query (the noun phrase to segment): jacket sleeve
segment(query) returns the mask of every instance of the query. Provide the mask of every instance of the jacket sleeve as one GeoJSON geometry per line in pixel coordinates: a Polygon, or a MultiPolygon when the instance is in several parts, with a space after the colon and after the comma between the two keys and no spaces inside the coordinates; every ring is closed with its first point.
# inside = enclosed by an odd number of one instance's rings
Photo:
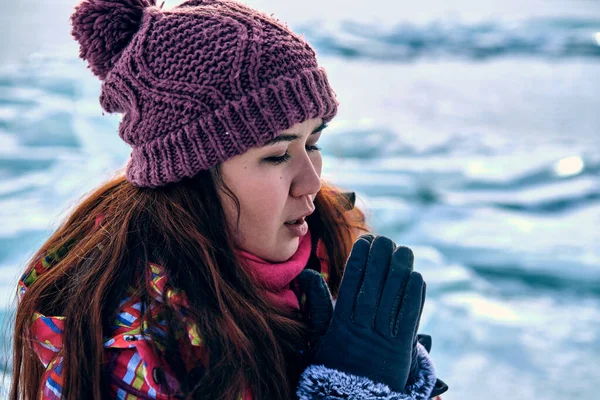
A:
{"type": "Polygon", "coordinates": [[[357,400],[361,399],[384,400],[424,400],[430,398],[436,382],[436,377],[433,363],[424,347],[418,343],[418,351],[419,371],[417,379],[407,387],[404,393],[393,392],[387,385],[375,382],[365,377],[358,376],[327,368],[322,365],[311,365],[302,373],[297,390],[297,396],[301,400],[333,399],[337,400],[348,399],[357,400]]]}

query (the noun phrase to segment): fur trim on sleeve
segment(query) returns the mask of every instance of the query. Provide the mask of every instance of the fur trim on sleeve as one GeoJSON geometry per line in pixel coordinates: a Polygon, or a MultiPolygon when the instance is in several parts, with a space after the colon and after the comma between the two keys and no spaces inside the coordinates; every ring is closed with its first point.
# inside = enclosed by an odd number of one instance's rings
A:
{"type": "Polygon", "coordinates": [[[415,382],[408,386],[405,393],[393,392],[386,384],[374,382],[370,379],[327,368],[322,365],[310,365],[302,374],[297,391],[298,399],[303,400],[312,400],[323,399],[340,400],[344,399],[355,400],[363,399],[382,400],[428,400],[436,382],[436,377],[433,363],[424,347],[418,343],[419,374],[415,382]]]}

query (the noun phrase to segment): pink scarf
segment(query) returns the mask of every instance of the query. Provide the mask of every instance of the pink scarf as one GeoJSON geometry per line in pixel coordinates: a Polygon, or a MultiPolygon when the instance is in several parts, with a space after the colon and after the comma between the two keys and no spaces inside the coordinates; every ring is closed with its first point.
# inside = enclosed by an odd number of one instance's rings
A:
{"type": "Polygon", "coordinates": [[[290,284],[307,265],[311,252],[311,236],[309,230],[307,234],[299,239],[298,249],[290,259],[280,263],[272,263],[244,250],[239,250],[238,254],[245,259],[260,283],[262,283],[267,295],[283,306],[294,309],[300,309],[298,299],[294,291],[290,288],[290,284]]]}

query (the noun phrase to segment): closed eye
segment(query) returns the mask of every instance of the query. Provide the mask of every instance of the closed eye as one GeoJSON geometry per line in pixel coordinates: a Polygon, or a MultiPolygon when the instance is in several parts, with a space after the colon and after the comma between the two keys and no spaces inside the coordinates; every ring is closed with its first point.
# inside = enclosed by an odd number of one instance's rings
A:
{"type": "MultiPolygon", "coordinates": [[[[288,161],[291,157],[291,155],[286,151],[285,155],[265,158],[264,160],[268,162],[276,165],[288,161]]],[[[309,153],[322,150],[320,149],[322,148],[316,145],[309,145],[305,146],[306,149],[309,153]]]]}

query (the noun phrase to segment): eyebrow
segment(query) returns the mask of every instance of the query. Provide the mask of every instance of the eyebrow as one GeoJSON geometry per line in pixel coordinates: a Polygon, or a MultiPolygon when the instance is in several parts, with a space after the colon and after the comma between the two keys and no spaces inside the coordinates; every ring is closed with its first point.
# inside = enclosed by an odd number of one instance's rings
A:
{"type": "MultiPolygon", "coordinates": [[[[300,135],[294,134],[282,134],[265,142],[263,146],[268,146],[273,145],[280,142],[290,142],[299,138],[300,138],[300,135]]],[[[327,125],[327,123],[323,123],[310,133],[312,134],[311,135],[315,134],[323,130],[327,125]]]]}

